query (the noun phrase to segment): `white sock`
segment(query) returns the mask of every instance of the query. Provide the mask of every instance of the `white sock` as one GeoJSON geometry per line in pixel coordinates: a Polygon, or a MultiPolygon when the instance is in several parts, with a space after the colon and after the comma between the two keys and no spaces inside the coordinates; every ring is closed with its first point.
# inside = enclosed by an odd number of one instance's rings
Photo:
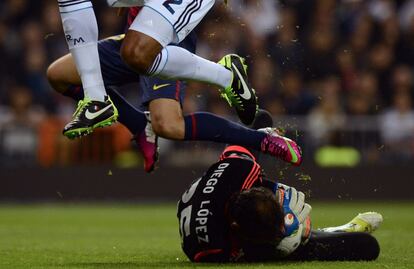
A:
{"type": "Polygon", "coordinates": [[[98,27],[91,1],[75,0],[58,0],[61,17],[64,31],[69,49],[72,55],[74,60],[83,85],[85,95],[94,100],[104,101],[106,93],[102,76],[97,45],[98,37],[98,27]]]}
{"type": "Polygon", "coordinates": [[[205,82],[216,85],[222,88],[228,87],[232,81],[232,72],[221,65],[205,59],[198,56],[180,47],[174,46],[166,46],[157,57],[154,62],[153,65],[148,72],[149,75],[154,76],[158,76],[167,79],[174,79],[193,80],[205,82]]]}

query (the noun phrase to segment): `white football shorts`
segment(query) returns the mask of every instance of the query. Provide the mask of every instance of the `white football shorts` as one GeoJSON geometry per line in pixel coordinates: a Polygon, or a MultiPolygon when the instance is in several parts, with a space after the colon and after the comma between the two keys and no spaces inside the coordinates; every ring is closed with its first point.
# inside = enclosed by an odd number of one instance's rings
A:
{"type": "Polygon", "coordinates": [[[107,4],[111,7],[131,7],[142,6],[144,5],[146,0],[107,0],[107,4]]]}
{"type": "Polygon", "coordinates": [[[214,4],[216,0],[145,0],[145,3],[142,9],[130,27],[130,29],[143,33],[155,39],[164,47],[170,44],[178,44],[197,26],[214,4]]]}

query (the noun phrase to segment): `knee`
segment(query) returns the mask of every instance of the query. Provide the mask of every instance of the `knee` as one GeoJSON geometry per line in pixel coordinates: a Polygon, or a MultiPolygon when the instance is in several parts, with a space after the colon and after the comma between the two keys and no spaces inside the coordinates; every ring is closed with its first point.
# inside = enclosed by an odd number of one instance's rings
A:
{"type": "Polygon", "coordinates": [[[62,76],[58,66],[56,63],[52,63],[47,69],[46,74],[48,80],[53,89],[59,92],[61,92],[62,88],[61,86],[63,82],[62,76]]]}
{"type": "Polygon", "coordinates": [[[169,117],[165,117],[161,115],[157,116],[155,116],[151,115],[152,119],[152,126],[153,130],[158,136],[163,137],[169,139],[178,140],[182,140],[184,137],[184,120],[183,118],[178,116],[173,118],[169,117]]]}
{"type": "Polygon", "coordinates": [[[155,56],[151,55],[152,54],[147,52],[149,51],[148,45],[144,44],[141,42],[137,42],[135,43],[125,40],[122,46],[121,51],[121,56],[124,62],[140,74],[146,74],[154,62],[155,56]]]}
{"type": "Polygon", "coordinates": [[[54,63],[53,63],[49,65],[46,72],[47,77],[48,81],[52,84],[52,83],[57,81],[58,80],[58,76],[56,68],[54,65],[54,63]]]}

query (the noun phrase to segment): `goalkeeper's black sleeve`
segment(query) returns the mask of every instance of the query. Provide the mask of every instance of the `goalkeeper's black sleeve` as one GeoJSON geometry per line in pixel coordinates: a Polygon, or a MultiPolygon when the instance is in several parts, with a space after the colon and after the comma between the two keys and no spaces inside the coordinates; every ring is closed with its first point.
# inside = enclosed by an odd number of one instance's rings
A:
{"type": "Polygon", "coordinates": [[[306,245],[301,246],[287,258],[290,260],[304,260],[343,261],[374,260],[379,256],[380,248],[376,239],[370,234],[359,232],[332,232],[312,231],[309,241],[306,245]]]}

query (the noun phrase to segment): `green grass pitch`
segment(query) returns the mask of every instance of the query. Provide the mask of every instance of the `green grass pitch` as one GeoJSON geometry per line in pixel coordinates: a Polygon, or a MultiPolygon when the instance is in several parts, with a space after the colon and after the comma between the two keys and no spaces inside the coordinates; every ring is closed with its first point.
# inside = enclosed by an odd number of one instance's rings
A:
{"type": "Polygon", "coordinates": [[[390,268],[394,269],[405,268],[414,268],[414,203],[344,203],[338,204],[314,203],[312,215],[314,227],[343,224],[352,218],[358,212],[373,210],[381,212],[385,220],[382,227],[375,234],[379,241],[382,249],[379,259],[373,262],[320,262],[222,265],[206,264],[200,265],[190,263],[181,251],[174,205],[113,205],[109,204],[95,205],[0,205],[0,269],[27,268],[219,268],[359,268],[390,268]]]}

